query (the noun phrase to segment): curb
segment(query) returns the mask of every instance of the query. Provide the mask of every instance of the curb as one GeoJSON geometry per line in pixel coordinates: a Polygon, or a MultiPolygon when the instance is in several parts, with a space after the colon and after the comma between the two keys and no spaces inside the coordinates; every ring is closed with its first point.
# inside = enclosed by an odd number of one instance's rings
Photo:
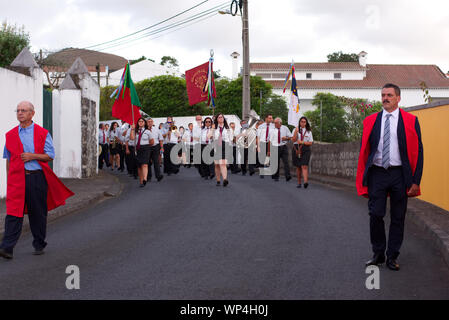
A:
{"type": "MultiPolygon", "coordinates": [[[[432,240],[433,245],[440,251],[447,266],[449,267],[449,234],[444,231],[436,224],[424,218],[423,217],[422,211],[413,206],[413,203],[408,202],[407,211],[406,219],[407,219],[417,226],[429,236],[432,240]]],[[[355,191],[355,182],[349,181],[338,181],[329,176],[329,178],[322,176],[313,176],[308,179],[322,184],[336,187],[348,189],[349,188],[353,191],[355,191]]],[[[423,200],[416,199],[416,201],[421,201],[423,200]]]]}

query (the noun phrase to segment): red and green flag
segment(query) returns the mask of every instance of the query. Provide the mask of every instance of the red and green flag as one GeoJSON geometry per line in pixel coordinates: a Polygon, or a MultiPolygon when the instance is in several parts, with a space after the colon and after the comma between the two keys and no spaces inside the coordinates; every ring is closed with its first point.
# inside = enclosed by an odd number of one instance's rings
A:
{"type": "Polygon", "coordinates": [[[135,87],[131,78],[130,70],[130,66],[128,62],[125,68],[118,88],[114,92],[111,96],[111,98],[115,96],[115,100],[114,104],[112,108],[112,116],[116,118],[120,119],[130,124],[136,124],[139,118],[141,117],[140,112],[141,104],[136,91],[135,87]]]}

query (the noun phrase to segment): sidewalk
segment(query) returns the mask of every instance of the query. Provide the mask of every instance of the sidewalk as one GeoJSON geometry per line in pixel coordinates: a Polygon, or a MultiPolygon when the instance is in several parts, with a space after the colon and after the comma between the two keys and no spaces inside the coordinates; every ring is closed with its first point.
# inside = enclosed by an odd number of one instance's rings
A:
{"type": "MultiPolygon", "coordinates": [[[[412,222],[428,234],[432,239],[437,248],[439,249],[447,265],[449,266],[449,212],[431,204],[415,198],[409,198],[406,219],[412,222]]],[[[309,180],[336,187],[343,188],[356,194],[355,181],[351,181],[346,179],[328,176],[314,174],[310,174],[309,180]]]]}
{"type": "MultiPolygon", "coordinates": [[[[85,208],[93,204],[110,197],[116,197],[122,192],[122,186],[117,177],[100,169],[98,175],[85,179],[61,179],[62,182],[71,190],[76,194],[68,199],[67,199],[66,204],[48,213],[48,222],[52,221],[60,217],[85,208]]],[[[6,215],[6,208],[5,199],[0,199],[0,235],[2,238],[4,231],[4,222],[6,215]]],[[[28,218],[25,217],[23,226],[23,230],[28,232],[29,228],[28,218]]]]}

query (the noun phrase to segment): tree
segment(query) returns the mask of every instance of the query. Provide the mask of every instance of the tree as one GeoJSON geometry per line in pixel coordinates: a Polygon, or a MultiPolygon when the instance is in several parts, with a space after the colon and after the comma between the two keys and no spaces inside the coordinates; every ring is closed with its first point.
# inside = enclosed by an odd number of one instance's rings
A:
{"type": "Polygon", "coordinates": [[[107,87],[102,87],[100,93],[100,116],[99,114],[100,121],[103,121],[115,119],[112,116],[112,107],[114,103],[115,99],[114,97],[110,97],[116,88],[115,86],[105,86],[107,87]]]}
{"type": "Polygon", "coordinates": [[[333,143],[344,142],[348,141],[347,124],[346,125],[345,112],[341,99],[329,93],[317,93],[313,99],[312,104],[317,107],[315,111],[309,111],[305,112],[305,115],[311,123],[312,131],[316,140],[333,143]],[[322,103],[322,124],[321,121],[321,116],[320,103],[322,103]],[[319,136],[322,128],[322,137],[319,136]]]}
{"type": "Polygon", "coordinates": [[[5,20],[0,27],[0,67],[5,67],[10,65],[17,56],[24,48],[29,46],[30,39],[29,34],[24,31],[24,27],[19,28],[15,25],[8,25],[5,20]]]}
{"type": "Polygon", "coordinates": [[[160,64],[164,66],[166,65],[166,66],[174,68],[179,67],[179,64],[176,58],[169,56],[163,56],[161,59],[161,60],[160,64]]]}
{"type": "Polygon", "coordinates": [[[153,59],[147,58],[144,56],[141,57],[137,59],[131,60],[130,61],[130,65],[132,65],[139,62],[146,60],[148,60],[154,62],[156,62],[153,59]]]}
{"type": "Polygon", "coordinates": [[[347,54],[349,53],[344,53],[341,51],[337,52],[335,52],[327,56],[328,60],[328,62],[358,62],[358,58],[359,59],[357,54],[353,53],[347,54]]]}

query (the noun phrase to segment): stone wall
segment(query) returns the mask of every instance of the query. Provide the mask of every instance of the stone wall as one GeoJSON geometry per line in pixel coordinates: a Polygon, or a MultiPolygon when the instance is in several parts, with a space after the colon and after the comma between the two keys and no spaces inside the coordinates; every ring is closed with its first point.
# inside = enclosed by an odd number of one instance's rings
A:
{"type": "Polygon", "coordinates": [[[92,176],[96,174],[97,164],[97,129],[96,102],[83,97],[81,100],[81,120],[82,142],[81,141],[82,149],[82,178],[86,178],[92,176]]]}
{"type": "Polygon", "coordinates": [[[328,144],[314,144],[312,147],[312,155],[310,163],[310,170],[311,174],[316,174],[332,176],[356,181],[357,166],[360,147],[360,141],[355,142],[328,144]]]}

